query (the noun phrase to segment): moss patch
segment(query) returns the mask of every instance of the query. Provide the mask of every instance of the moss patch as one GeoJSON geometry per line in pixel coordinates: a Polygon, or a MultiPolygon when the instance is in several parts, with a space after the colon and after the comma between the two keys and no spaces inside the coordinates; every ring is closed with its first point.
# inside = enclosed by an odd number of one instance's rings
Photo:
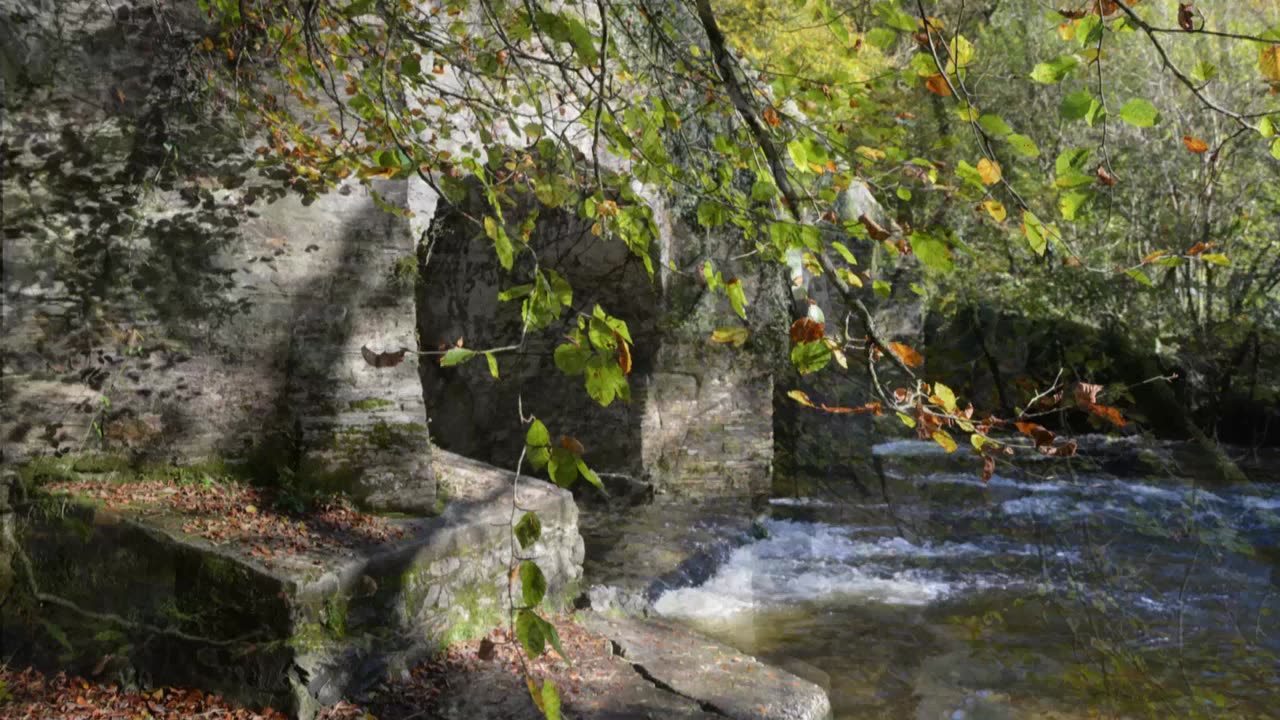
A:
{"type": "Polygon", "coordinates": [[[368,398],[347,403],[350,411],[371,411],[386,407],[393,406],[395,403],[389,400],[378,398],[368,398]]]}

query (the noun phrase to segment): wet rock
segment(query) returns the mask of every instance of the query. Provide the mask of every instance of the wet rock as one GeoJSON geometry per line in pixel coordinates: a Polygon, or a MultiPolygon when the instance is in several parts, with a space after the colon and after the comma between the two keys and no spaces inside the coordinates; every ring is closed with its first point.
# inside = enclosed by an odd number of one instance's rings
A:
{"type": "Polygon", "coordinates": [[[655,685],[692,700],[708,711],[736,720],[823,720],[830,717],[831,706],[826,694],[820,687],[789,672],[762,663],[727,646],[688,630],[662,621],[609,618],[591,614],[581,619],[584,627],[609,639],[619,655],[655,685]]]}

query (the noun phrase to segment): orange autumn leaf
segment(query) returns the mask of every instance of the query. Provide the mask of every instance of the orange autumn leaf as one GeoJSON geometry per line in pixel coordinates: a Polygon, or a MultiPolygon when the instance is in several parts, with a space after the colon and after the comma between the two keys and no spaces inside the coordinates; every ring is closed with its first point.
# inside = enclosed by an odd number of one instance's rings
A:
{"type": "Polygon", "coordinates": [[[767,123],[772,127],[777,127],[781,124],[781,120],[777,112],[773,106],[767,106],[763,113],[763,117],[766,123],[767,123]]]}
{"type": "Polygon", "coordinates": [[[1099,182],[1108,187],[1116,185],[1116,178],[1108,171],[1104,167],[1099,166],[1096,172],[1099,182]]]}
{"type": "Polygon", "coordinates": [[[1196,256],[1205,252],[1214,247],[1214,243],[1197,242],[1185,253],[1189,256],[1196,256]]]}
{"type": "Polygon", "coordinates": [[[627,342],[618,335],[619,358],[618,363],[624,375],[630,375],[632,368],[632,356],[627,342]]]}
{"type": "Polygon", "coordinates": [[[1033,440],[1037,447],[1048,447],[1052,446],[1055,438],[1055,434],[1042,426],[1034,423],[1026,422],[1016,422],[1015,424],[1018,430],[1033,440]]]}
{"type": "Polygon", "coordinates": [[[1208,144],[1204,141],[1193,136],[1185,135],[1182,139],[1184,144],[1192,153],[1201,154],[1207,151],[1209,148],[1208,144]]]}
{"type": "Polygon", "coordinates": [[[1094,404],[1089,409],[1091,413],[1108,421],[1118,427],[1125,427],[1127,423],[1118,409],[1113,407],[1094,404]]]}
{"type": "Polygon", "coordinates": [[[902,343],[896,342],[890,342],[888,347],[909,367],[921,367],[924,363],[924,359],[922,355],[910,347],[902,343]]]}
{"type": "Polygon", "coordinates": [[[944,97],[948,97],[952,95],[952,91],[944,76],[940,74],[935,74],[930,76],[926,80],[925,85],[928,90],[937,95],[944,97]]]}

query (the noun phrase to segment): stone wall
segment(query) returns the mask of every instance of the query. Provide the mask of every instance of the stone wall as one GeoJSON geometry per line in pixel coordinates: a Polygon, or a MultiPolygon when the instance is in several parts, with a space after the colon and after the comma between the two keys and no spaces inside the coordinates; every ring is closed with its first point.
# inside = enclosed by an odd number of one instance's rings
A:
{"type": "MultiPolygon", "coordinates": [[[[414,355],[395,367],[374,368],[362,358],[362,349],[416,349],[414,299],[416,244],[405,219],[382,211],[363,187],[345,187],[309,203],[275,174],[256,169],[240,128],[199,104],[176,64],[184,44],[199,36],[199,19],[177,14],[158,19],[144,3],[107,14],[96,4],[66,3],[35,17],[13,16],[8,112],[4,116],[4,270],[2,426],[6,462],[88,451],[139,460],[185,463],[216,461],[254,479],[349,491],[374,508],[426,511],[435,506],[423,401],[414,355]],[[69,38],[53,32],[59,25],[80,28],[69,38]]],[[[378,189],[403,206],[406,187],[389,184],[378,189]]]]}

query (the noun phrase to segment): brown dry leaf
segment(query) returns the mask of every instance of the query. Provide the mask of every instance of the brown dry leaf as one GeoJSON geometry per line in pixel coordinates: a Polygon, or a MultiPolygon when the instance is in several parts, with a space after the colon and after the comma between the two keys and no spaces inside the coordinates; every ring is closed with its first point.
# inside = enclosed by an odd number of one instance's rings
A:
{"type": "Polygon", "coordinates": [[[1076,383],[1073,389],[1073,395],[1077,404],[1082,407],[1090,407],[1096,403],[1098,394],[1102,391],[1103,387],[1101,385],[1084,383],[1076,383]]]}
{"type": "Polygon", "coordinates": [[[1099,166],[1096,172],[1099,182],[1108,187],[1116,185],[1117,180],[1104,166],[1099,166]]]}
{"type": "Polygon", "coordinates": [[[922,355],[910,347],[902,343],[896,342],[890,342],[888,347],[909,367],[921,367],[924,363],[924,359],[922,355]]]}
{"type": "Polygon", "coordinates": [[[891,236],[890,232],[874,220],[864,213],[857,219],[866,229],[871,238],[876,241],[882,241],[887,239],[891,236]]]}
{"type": "Polygon", "coordinates": [[[1206,252],[1214,247],[1215,243],[1211,242],[1197,242],[1185,253],[1189,256],[1196,256],[1206,252]]]}
{"type": "Polygon", "coordinates": [[[825,324],[817,322],[807,317],[796,320],[792,325],[789,332],[790,340],[792,344],[799,344],[805,342],[812,342],[822,339],[825,335],[825,324]]]}
{"type": "Polygon", "coordinates": [[[561,447],[568,450],[577,457],[581,457],[584,453],[585,449],[581,442],[575,438],[568,436],[562,436],[560,440],[561,447]]]}

